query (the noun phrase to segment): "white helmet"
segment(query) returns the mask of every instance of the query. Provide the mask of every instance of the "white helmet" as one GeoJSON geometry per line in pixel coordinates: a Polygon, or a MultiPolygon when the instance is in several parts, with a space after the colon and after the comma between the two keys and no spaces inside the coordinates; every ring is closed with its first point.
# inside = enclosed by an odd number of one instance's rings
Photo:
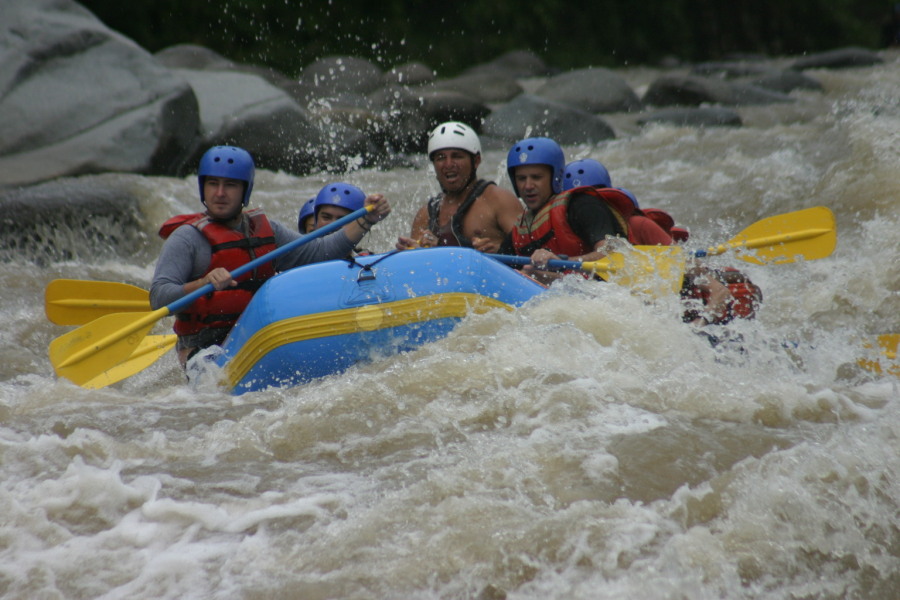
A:
{"type": "Polygon", "coordinates": [[[475,155],[480,154],[481,150],[481,146],[480,141],[476,133],[468,126],[460,122],[450,121],[437,126],[430,134],[427,149],[429,160],[435,152],[442,149],[455,148],[461,149],[475,155]]]}

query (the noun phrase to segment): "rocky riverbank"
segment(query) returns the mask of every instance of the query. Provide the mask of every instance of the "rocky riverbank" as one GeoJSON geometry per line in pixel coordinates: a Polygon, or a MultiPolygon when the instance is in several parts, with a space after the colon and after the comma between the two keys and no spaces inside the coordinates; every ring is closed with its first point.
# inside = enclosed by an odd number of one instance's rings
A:
{"type": "MultiPolygon", "coordinates": [[[[22,207],[33,207],[37,219],[52,226],[55,220],[102,215],[124,223],[135,202],[119,182],[110,191],[98,190],[103,178],[81,183],[79,176],[112,173],[183,176],[194,170],[202,152],[212,145],[230,143],[249,149],[260,168],[300,175],[321,170],[343,172],[362,167],[389,168],[408,164],[407,155],[424,151],[427,132],[437,123],[453,119],[467,122],[480,131],[485,148],[500,149],[527,135],[547,135],[566,145],[599,143],[618,136],[616,124],[629,123],[629,132],[654,122],[694,127],[742,126],[741,108],[761,104],[794,102],[793,92],[823,89],[815,74],[821,70],[872,65],[883,61],[877,52],[854,47],[803,57],[743,57],[730,61],[690,65],[674,62],[647,85],[637,89],[618,71],[595,66],[562,72],[529,50],[512,51],[448,79],[439,76],[436,65],[415,62],[384,68],[368,60],[349,56],[331,56],[312,61],[295,79],[264,67],[235,63],[201,46],[179,45],[152,54],[99,21],[91,12],[72,0],[4,0],[0,7],[0,162],[0,204],[5,215],[22,214],[22,207]]],[[[8,216],[0,222],[0,238],[21,243],[20,218],[8,216]]]]}

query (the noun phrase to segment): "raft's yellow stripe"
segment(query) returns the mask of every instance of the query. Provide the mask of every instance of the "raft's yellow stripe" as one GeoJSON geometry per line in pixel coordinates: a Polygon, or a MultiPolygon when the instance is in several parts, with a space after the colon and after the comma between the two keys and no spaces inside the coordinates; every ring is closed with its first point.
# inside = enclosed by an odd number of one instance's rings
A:
{"type": "Polygon", "coordinates": [[[431,295],[385,303],[300,316],[272,323],[261,329],[251,336],[235,356],[224,368],[225,380],[229,388],[234,388],[249,372],[259,359],[278,347],[299,341],[388,328],[444,318],[461,318],[470,313],[481,314],[495,308],[505,308],[512,311],[512,306],[492,298],[470,293],[448,293],[431,295]]]}

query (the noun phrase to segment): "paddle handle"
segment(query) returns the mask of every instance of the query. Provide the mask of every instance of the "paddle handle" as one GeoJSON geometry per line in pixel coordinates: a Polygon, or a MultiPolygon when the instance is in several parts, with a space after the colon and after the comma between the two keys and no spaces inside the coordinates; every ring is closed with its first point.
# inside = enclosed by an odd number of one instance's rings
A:
{"type": "MultiPolygon", "coordinates": [[[[364,216],[373,209],[374,205],[367,205],[323,227],[296,239],[235,269],[231,273],[232,278],[236,278],[305,244],[331,233],[357,219],[364,216]]],[[[216,290],[212,283],[208,283],[200,288],[173,302],[167,306],[168,314],[173,314],[189,306],[199,298],[216,290]]]]}

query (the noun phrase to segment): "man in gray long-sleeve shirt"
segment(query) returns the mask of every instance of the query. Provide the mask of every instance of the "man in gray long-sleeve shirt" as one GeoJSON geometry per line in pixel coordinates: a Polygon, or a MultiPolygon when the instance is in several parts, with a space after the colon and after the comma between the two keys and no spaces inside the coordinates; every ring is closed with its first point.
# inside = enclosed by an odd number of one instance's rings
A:
{"type": "Polygon", "coordinates": [[[380,195],[369,195],[365,201],[375,207],[369,214],[324,237],[312,240],[234,280],[230,271],[298,238],[300,234],[276,222],[268,220],[260,209],[244,210],[249,201],[255,171],[252,159],[246,151],[232,146],[220,146],[210,149],[201,159],[198,177],[201,201],[206,209],[205,213],[177,217],[164,225],[161,234],[167,238],[157,263],[150,291],[151,307],[158,310],[209,283],[216,289],[176,315],[175,331],[179,336],[176,348],[182,365],[200,349],[222,342],[258,287],[276,272],[311,263],[345,257],[373,226],[390,213],[389,203],[380,195]]]}

